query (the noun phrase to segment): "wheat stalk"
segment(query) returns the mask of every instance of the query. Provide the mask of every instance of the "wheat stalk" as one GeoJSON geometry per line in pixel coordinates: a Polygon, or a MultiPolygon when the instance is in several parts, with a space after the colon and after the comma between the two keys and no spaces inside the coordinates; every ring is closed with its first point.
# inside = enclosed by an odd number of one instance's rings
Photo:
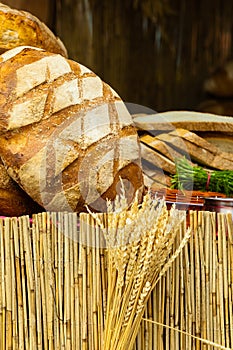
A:
{"type": "Polygon", "coordinates": [[[108,201],[107,208],[106,222],[97,214],[92,213],[88,210],[103,231],[106,240],[107,250],[108,282],[108,290],[107,307],[103,349],[106,350],[116,350],[133,349],[136,337],[138,333],[145,308],[152,290],[157,282],[169,267],[182,250],[189,238],[189,232],[187,232],[176,252],[173,254],[170,264],[168,257],[171,251],[175,239],[179,231],[180,224],[185,221],[186,213],[178,210],[174,206],[168,211],[165,201],[152,198],[150,193],[144,196],[142,203],[140,205],[137,196],[129,209],[124,192],[122,189],[122,192],[116,199],[114,203],[108,201]]]}

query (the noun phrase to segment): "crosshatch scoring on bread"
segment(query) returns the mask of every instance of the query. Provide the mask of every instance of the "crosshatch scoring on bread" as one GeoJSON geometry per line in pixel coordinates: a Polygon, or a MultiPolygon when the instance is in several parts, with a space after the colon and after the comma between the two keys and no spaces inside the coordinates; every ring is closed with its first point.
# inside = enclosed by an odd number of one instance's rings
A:
{"type": "Polygon", "coordinates": [[[101,211],[105,210],[107,198],[114,199],[117,193],[121,179],[127,187],[127,195],[130,202],[137,191],[142,195],[144,185],[141,167],[139,139],[130,115],[123,102],[113,89],[105,83],[92,71],[76,62],[57,54],[51,53],[31,47],[21,47],[7,52],[0,56],[0,66],[1,72],[0,83],[2,87],[0,94],[0,153],[9,174],[35,202],[49,210],[58,211],[62,210],[77,211],[84,210],[84,204],[92,205],[93,210],[101,211]]]}

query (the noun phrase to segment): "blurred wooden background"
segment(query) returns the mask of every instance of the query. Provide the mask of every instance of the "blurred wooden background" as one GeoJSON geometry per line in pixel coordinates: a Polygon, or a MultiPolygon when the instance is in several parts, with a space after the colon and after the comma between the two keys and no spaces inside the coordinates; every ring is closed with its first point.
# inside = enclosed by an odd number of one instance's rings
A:
{"type": "Polygon", "coordinates": [[[112,0],[42,0],[38,1],[30,0],[5,0],[4,3],[16,8],[27,10],[42,20],[62,39],[68,50],[69,57],[89,67],[118,92],[125,102],[141,105],[156,111],[161,111],[175,109],[194,109],[204,99],[203,86],[203,81],[214,69],[225,61],[233,58],[233,0],[112,0]]]}

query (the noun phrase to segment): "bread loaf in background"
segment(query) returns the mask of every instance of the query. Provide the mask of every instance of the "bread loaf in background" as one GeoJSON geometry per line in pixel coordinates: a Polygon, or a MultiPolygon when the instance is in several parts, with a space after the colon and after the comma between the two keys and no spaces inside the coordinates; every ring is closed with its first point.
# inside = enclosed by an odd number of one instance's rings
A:
{"type": "Polygon", "coordinates": [[[220,115],[229,116],[233,116],[233,96],[230,100],[230,98],[223,98],[209,99],[205,100],[198,105],[197,108],[197,109],[199,112],[208,113],[220,115]]]}
{"type": "Polygon", "coordinates": [[[0,153],[8,173],[31,198],[47,210],[54,211],[83,211],[87,203],[93,210],[102,211],[106,208],[106,198],[114,199],[121,183],[120,178],[124,184],[129,203],[133,198],[137,190],[141,196],[144,187],[140,158],[140,148],[137,132],[132,123],[132,119],[120,97],[94,73],[82,65],[57,54],[53,54],[36,48],[20,47],[8,51],[0,56],[0,68],[1,72],[0,81],[0,153]]]}
{"type": "Polygon", "coordinates": [[[204,82],[204,91],[212,95],[219,97],[233,97],[233,60],[229,60],[220,66],[216,68],[213,72],[204,82]]]}
{"type": "Polygon", "coordinates": [[[225,62],[220,66],[215,69],[205,80],[203,84],[203,88],[205,96],[205,99],[197,105],[196,109],[201,112],[217,114],[218,115],[233,116],[233,60],[228,60],[230,61],[225,62]]]}
{"type": "Polygon", "coordinates": [[[17,10],[5,5],[0,2],[0,54],[7,50],[23,45],[28,46],[32,46],[42,48],[47,51],[56,53],[67,57],[67,51],[62,41],[57,37],[54,34],[46,25],[35,16],[26,11],[17,10]]]}

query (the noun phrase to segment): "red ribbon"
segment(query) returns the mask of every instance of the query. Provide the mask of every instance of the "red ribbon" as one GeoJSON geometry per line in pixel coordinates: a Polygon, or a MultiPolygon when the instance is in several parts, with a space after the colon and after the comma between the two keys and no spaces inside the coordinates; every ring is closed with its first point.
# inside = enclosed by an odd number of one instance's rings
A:
{"type": "Polygon", "coordinates": [[[206,185],[206,189],[208,192],[209,182],[210,184],[211,173],[208,173],[208,175],[206,185]]]}

